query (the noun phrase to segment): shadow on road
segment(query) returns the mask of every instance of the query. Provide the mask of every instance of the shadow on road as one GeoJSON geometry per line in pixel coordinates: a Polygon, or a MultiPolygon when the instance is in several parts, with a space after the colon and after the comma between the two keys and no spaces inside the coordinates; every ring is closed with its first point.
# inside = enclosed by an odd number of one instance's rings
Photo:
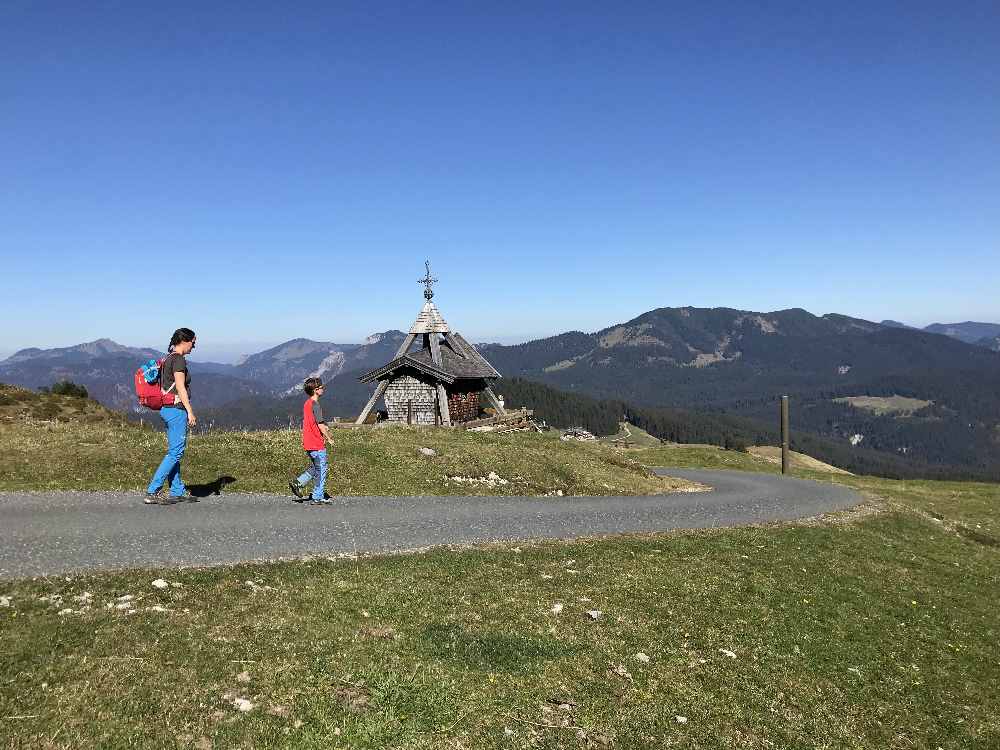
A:
{"type": "Polygon", "coordinates": [[[225,486],[237,482],[236,478],[228,475],[224,475],[211,482],[202,484],[191,484],[187,485],[187,489],[192,496],[197,497],[206,497],[212,495],[221,495],[222,490],[225,486]]]}

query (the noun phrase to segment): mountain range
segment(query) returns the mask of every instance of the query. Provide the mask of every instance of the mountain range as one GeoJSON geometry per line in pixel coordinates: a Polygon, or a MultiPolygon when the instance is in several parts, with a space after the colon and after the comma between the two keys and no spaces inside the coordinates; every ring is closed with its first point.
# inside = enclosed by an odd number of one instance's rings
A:
{"type": "MultiPolygon", "coordinates": [[[[400,331],[389,331],[368,337],[366,344],[339,344],[297,339],[246,357],[237,365],[198,361],[197,355],[188,359],[192,378],[192,393],[200,407],[217,407],[245,398],[273,398],[294,392],[306,377],[319,376],[329,381],[345,369],[367,369],[381,364],[397,350],[404,336],[400,331]]],[[[44,350],[35,348],[25,349],[0,362],[0,381],[34,389],[66,379],[85,386],[93,397],[110,408],[133,412],[138,410],[132,384],[132,375],[141,362],[165,355],[156,349],[123,346],[109,339],[101,339],[76,346],[44,350]]]]}
{"type": "MultiPolygon", "coordinates": [[[[991,349],[995,351],[1000,351],[1000,324],[969,321],[958,323],[935,323],[918,330],[945,335],[967,343],[991,349]]],[[[912,328],[906,324],[891,320],[883,320],[882,325],[891,327],[912,328]]]]}
{"type": "MultiPolygon", "coordinates": [[[[888,321],[878,323],[836,314],[817,316],[799,308],[763,313],[725,308],[660,308],[593,333],[574,331],[518,345],[480,344],[480,352],[505,376],[550,386],[557,393],[574,393],[645,408],[674,408],[772,422],[779,396],[792,396],[795,428],[847,445],[883,452],[918,463],[963,466],[973,470],[1000,469],[1000,353],[962,340],[993,331],[988,324],[955,324],[924,331],[888,321]]],[[[265,427],[294,422],[300,408],[299,384],[309,375],[318,375],[331,384],[323,401],[329,414],[355,415],[371,393],[358,379],[360,373],[389,361],[405,335],[397,330],[375,334],[357,345],[296,339],[229,365],[191,361],[193,392],[202,421],[228,427],[265,427]]],[[[0,362],[0,381],[36,388],[65,378],[86,386],[97,399],[116,409],[135,409],[130,376],[141,361],[160,354],[156,350],[126,347],[104,339],[73,347],[23,350],[0,362]]],[[[558,397],[547,392],[547,403],[558,397]]]]}

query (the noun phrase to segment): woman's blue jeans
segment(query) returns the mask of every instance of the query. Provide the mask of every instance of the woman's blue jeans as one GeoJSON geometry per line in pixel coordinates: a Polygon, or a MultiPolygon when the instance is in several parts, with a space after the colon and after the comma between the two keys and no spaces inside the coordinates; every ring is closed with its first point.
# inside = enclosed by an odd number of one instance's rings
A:
{"type": "Polygon", "coordinates": [[[298,484],[304,487],[311,481],[315,482],[311,496],[313,500],[322,500],[325,495],[325,484],[328,464],[327,457],[327,451],[323,448],[322,450],[306,451],[312,462],[311,467],[297,478],[298,484]]]}
{"type": "Polygon", "coordinates": [[[180,467],[180,461],[185,451],[188,431],[187,418],[187,411],[181,408],[168,407],[160,410],[160,415],[164,422],[166,427],[168,446],[167,453],[155,473],[147,489],[148,494],[154,494],[161,489],[165,481],[169,482],[170,496],[180,497],[186,495],[186,488],[181,478],[180,467]]]}

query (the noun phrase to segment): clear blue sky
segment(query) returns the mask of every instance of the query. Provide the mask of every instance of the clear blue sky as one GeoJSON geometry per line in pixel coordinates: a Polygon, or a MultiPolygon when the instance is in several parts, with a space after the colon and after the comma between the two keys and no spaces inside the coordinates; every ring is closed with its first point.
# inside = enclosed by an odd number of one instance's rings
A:
{"type": "Polygon", "coordinates": [[[192,326],[204,354],[227,355],[298,336],[347,342],[411,322],[422,301],[417,280],[428,257],[439,279],[436,300],[450,323],[474,340],[519,340],[571,329],[594,330],[659,306],[728,306],[762,311],[794,307],[920,324],[969,319],[1000,320],[1000,4],[993,2],[725,3],[223,3],[44,2],[11,0],[0,6],[0,248],[3,258],[0,351],[71,344],[104,336],[132,345],[163,345],[175,326],[192,326]]]}

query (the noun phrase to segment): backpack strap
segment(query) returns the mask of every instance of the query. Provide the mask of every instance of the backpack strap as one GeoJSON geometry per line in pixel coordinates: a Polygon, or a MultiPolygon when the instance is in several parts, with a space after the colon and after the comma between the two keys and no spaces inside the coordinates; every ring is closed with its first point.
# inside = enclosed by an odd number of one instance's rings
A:
{"type": "MultiPolygon", "coordinates": [[[[174,390],[176,386],[176,376],[174,373],[174,379],[172,384],[169,388],[164,390],[161,385],[161,391],[164,396],[174,390]]],[[[165,366],[170,357],[174,356],[175,352],[169,352],[164,360],[164,366],[165,366]]],[[[161,382],[162,384],[162,366],[161,368],[161,382]]]]}

